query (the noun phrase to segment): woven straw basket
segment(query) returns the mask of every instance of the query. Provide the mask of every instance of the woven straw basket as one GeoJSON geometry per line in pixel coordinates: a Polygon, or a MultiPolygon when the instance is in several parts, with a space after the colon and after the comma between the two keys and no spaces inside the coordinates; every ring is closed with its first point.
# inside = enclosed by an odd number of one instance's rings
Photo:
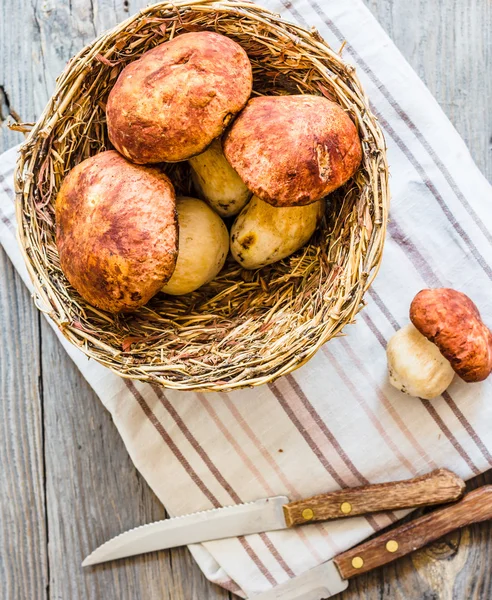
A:
{"type": "MultiPolygon", "coordinates": [[[[388,213],[388,173],[383,135],[353,68],[325,43],[317,33],[285,22],[276,15],[249,2],[192,0],[172,4],[164,2],[151,6],[99,37],[71,60],[59,78],[54,95],[22,147],[16,173],[17,213],[20,240],[28,270],[35,285],[36,305],[50,316],[66,337],[84,353],[124,377],[157,383],[173,389],[223,391],[266,383],[299,367],[314,355],[319,348],[353,321],[380,266],[388,213]],[[147,50],[185,31],[211,30],[231,37],[245,48],[253,65],[255,94],[318,93],[338,102],[356,122],[363,142],[364,159],[358,173],[348,184],[330,196],[323,223],[309,245],[289,258],[255,272],[245,271],[231,259],[217,279],[191,295],[173,298],[160,293],[134,314],[110,315],[87,305],[68,283],[61,270],[55,242],[54,201],[63,178],[72,167],[84,159],[110,147],[105,122],[105,104],[109,92],[122,68],[147,50]]],[[[193,195],[187,162],[165,167],[179,194],[193,195]]]]}

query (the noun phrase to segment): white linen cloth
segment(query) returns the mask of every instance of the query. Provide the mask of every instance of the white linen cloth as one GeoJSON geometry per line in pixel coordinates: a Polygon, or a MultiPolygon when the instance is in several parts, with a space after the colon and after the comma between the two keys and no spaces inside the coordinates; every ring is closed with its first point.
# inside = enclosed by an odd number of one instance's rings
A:
{"type": "MultiPolygon", "coordinates": [[[[424,287],[449,286],[466,292],[477,303],[486,322],[492,326],[492,189],[470,158],[469,151],[437,103],[360,0],[264,0],[266,7],[282,14],[286,19],[315,27],[337,49],[347,40],[344,57],[355,65],[386,135],[391,173],[392,204],[391,219],[382,269],[367,297],[368,306],[345,332],[346,336],[329,342],[305,367],[269,386],[226,394],[182,393],[125,381],[83,355],[60,336],[60,340],[110,413],[135,464],[172,516],[282,494],[295,499],[348,486],[407,478],[446,466],[466,479],[492,467],[492,378],[483,384],[464,384],[457,377],[447,393],[431,402],[407,398],[388,385],[384,344],[393,333],[408,322],[408,307],[415,293],[424,287]]],[[[191,546],[192,553],[209,579],[241,595],[253,596],[330,558],[395,520],[394,514],[307,526],[293,531],[276,532],[191,546]]],[[[28,287],[29,283],[15,237],[12,173],[16,154],[14,149],[0,158],[0,240],[28,287]]]]}

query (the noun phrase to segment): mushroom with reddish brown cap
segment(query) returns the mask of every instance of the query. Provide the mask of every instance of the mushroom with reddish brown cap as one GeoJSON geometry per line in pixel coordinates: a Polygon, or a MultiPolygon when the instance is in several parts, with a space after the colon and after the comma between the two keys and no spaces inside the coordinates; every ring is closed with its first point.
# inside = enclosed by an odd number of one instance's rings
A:
{"type": "Polygon", "coordinates": [[[387,353],[391,384],[410,395],[430,399],[440,395],[446,390],[456,372],[465,382],[477,382],[486,379],[492,371],[492,333],[483,322],[476,306],[465,294],[449,288],[424,289],[416,295],[410,307],[410,318],[412,323],[395,334],[388,344],[387,353]]]}
{"type": "Polygon", "coordinates": [[[178,227],[174,186],[166,175],[157,169],[133,164],[113,150],[99,153],[79,163],[65,177],[58,193],[55,205],[56,227],[56,241],[62,269],[69,282],[87,302],[96,307],[114,313],[132,311],[147,303],[174,274],[178,253],[178,227]]]}

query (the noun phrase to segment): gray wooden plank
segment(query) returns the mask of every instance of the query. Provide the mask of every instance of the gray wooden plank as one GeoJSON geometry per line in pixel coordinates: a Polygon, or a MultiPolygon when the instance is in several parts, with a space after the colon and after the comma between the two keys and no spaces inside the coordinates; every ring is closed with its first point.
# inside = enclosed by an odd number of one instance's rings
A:
{"type": "Polygon", "coordinates": [[[17,114],[25,121],[31,121],[35,119],[35,114],[32,98],[32,70],[24,67],[31,64],[31,46],[26,35],[31,28],[32,10],[29,0],[3,0],[0,4],[0,153],[23,140],[21,133],[9,131],[6,125],[9,113],[17,114]]]}
{"type": "MultiPolygon", "coordinates": [[[[26,598],[47,599],[48,568],[47,559],[47,534],[45,520],[45,501],[43,453],[44,438],[42,397],[38,386],[40,375],[40,340],[39,317],[26,289],[4,252],[0,249],[0,338],[2,342],[0,353],[0,402],[2,414],[0,420],[0,467],[3,476],[0,480],[0,597],[9,600],[26,598]]],[[[31,95],[32,85],[31,76],[18,66],[30,64],[29,47],[24,36],[19,35],[22,20],[20,15],[31,13],[28,0],[8,0],[0,4],[0,152],[22,140],[22,135],[7,130],[6,123],[10,113],[21,115],[23,119],[32,120],[35,115],[31,95]]]]}
{"type": "Polygon", "coordinates": [[[0,380],[0,491],[0,598],[8,600],[21,599],[46,600],[47,568],[44,486],[42,407],[38,384],[40,374],[38,317],[27,291],[4,252],[0,249],[0,380]]]}
{"type": "Polygon", "coordinates": [[[426,0],[364,0],[401,51],[429,88],[467,144],[475,160],[488,179],[492,182],[492,3],[481,0],[444,0],[440,2],[430,2],[426,0]]]}

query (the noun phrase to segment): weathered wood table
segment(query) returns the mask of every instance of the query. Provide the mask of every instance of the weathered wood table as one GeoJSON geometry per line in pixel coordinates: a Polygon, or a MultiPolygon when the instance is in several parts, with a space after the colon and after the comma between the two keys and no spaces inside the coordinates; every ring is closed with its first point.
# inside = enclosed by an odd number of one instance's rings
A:
{"type": "MultiPolygon", "coordinates": [[[[140,557],[87,571],[80,569],[81,559],[102,540],[134,525],[163,518],[163,508],[133,466],[107,413],[58,343],[44,319],[40,316],[4,252],[0,249],[0,599],[5,600],[200,600],[229,598],[229,594],[208,583],[184,549],[140,557]]],[[[492,1],[486,0],[366,0],[369,6],[436,97],[469,146],[478,165],[492,182],[492,1]]],[[[16,112],[26,121],[35,120],[43,108],[67,59],[97,35],[146,4],[148,0],[0,0],[0,122],[16,112]]],[[[489,600],[492,596],[492,525],[486,524],[470,528],[373,574],[359,578],[339,600],[433,599],[438,600],[489,600]]],[[[0,127],[0,151],[20,141],[20,136],[0,127]]],[[[491,472],[470,485],[492,481],[491,472]]]]}

